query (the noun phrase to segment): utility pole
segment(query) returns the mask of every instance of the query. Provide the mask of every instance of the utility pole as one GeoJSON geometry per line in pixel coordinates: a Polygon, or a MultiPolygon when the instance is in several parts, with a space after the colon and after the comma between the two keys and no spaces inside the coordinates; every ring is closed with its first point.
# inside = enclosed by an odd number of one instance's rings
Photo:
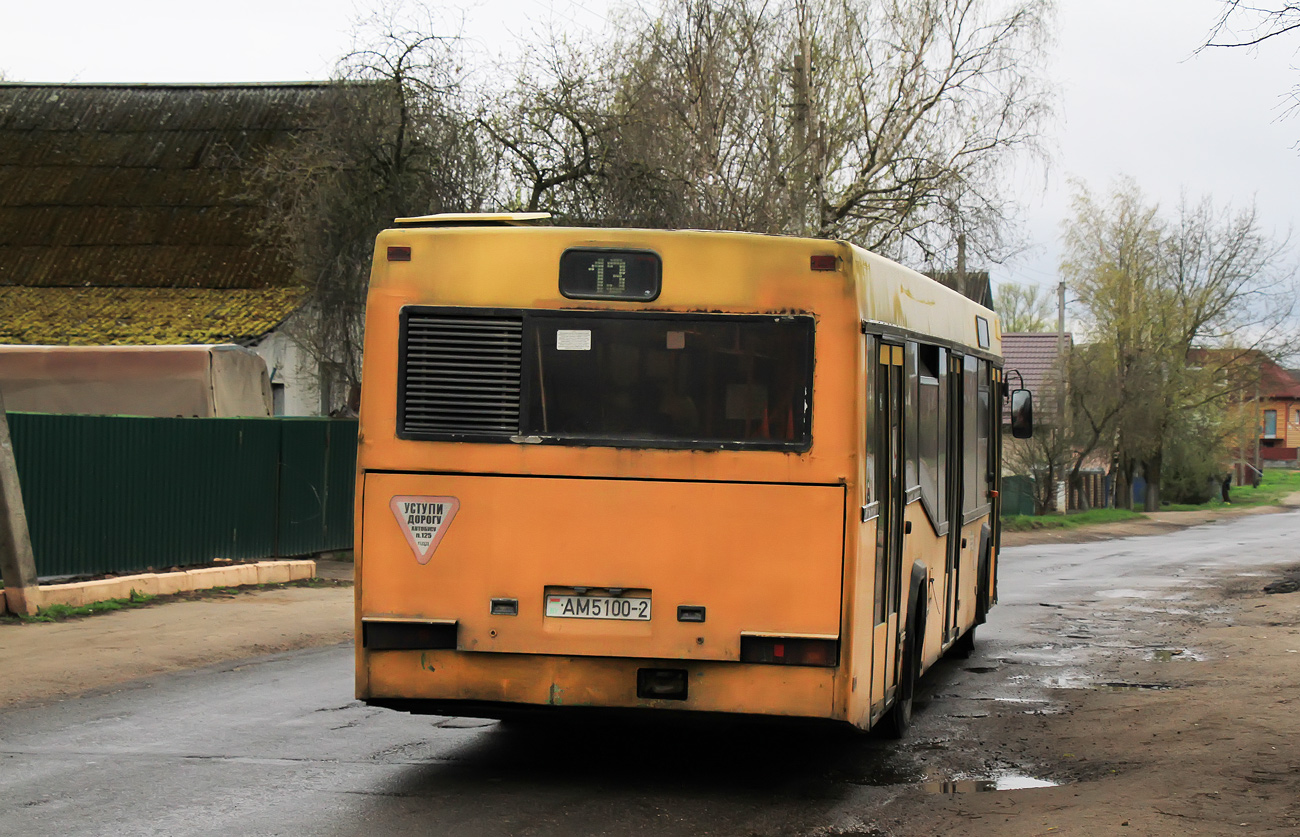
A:
{"type": "Polygon", "coordinates": [[[792,192],[792,201],[800,234],[807,235],[814,234],[812,219],[813,202],[811,194],[812,147],[813,127],[810,123],[812,112],[812,76],[810,24],[807,5],[800,2],[797,6],[798,39],[792,71],[794,133],[795,137],[794,186],[792,192]]]}
{"type": "Polygon", "coordinates": [[[1262,419],[1262,406],[1260,398],[1260,380],[1262,376],[1262,364],[1255,377],[1255,422],[1254,449],[1251,481],[1252,485],[1257,485],[1262,475],[1260,455],[1260,439],[1264,429],[1262,419]]]}
{"type": "Polygon", "coordinates": [[[967,284],[966,261],[966,253],[967,241],[965,233],[959,233],[957,237],[957,254],[956,277],[957,290],[966,297],[974,299],[967,284]]]}
{"type": "Polygon", "coordinates": [[[0,395],[0,575],[4,583],[4,593],[9,611],[26,615],[36,615],[40,596],[27,522],[3,400],[0,395]]]}
{"type": "Polygon", "coordinates": [[[1065,319],[1065,304],[1066,286],[1065,281],[1060,281],[1057,289],[1058,297],[1058,394],[1057,401],[1058,427],[1064,427],[1067,371],[1065,319]]]}
{"type": "MultiPolygon", "coordinates": [[[[1065,439],[1066,431],[1066,399],[1067,367],[1065,321],[1065,306],[1066,284],[1062,280],[1057,287],[1058,303],[1058,336],[1057,357],[1058,373],[1056,405],[1057,419],[1056,432],[1063,435],[1057,438],[1065,439]]],[[[1062,513],[1069,511],[1069,486],[1064,484],[1063,479],[1061,488],[1057,491],[1062,513]]],[[[1063,473],[1065,463],[1063,459],[1061,467],[1063,473]]]]}

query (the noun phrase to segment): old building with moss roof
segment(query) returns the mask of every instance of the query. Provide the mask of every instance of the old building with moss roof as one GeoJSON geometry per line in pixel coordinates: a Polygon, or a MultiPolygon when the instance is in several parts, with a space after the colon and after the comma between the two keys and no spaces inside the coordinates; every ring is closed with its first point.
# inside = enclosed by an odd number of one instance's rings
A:
{"type": "Polygon", "coordinates": [[[267,209],[247,193],[247,173],[270,152],[317,124],[333,88],[327,83],[209,85],[0,83],[0,343],[36,345],[122,345],[239,343],[265,355],[275,384],[300,390],[289,394],[299,413],[318,411],[312,371],[303,372],[301,357],[277,331],[306,299],[306,281],[290,257],[262,236],[267,209]]]}

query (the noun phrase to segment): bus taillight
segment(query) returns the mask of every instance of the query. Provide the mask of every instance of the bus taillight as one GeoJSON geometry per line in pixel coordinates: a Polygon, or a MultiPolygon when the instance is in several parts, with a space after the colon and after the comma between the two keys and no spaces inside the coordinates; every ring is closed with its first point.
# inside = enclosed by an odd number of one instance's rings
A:
{"type": "Polygon", "coordinates": [[[752,663],[833,667],[838,664],[839,640],[834,638],[757,636],[741,636],[741,661],[752,663]]]}

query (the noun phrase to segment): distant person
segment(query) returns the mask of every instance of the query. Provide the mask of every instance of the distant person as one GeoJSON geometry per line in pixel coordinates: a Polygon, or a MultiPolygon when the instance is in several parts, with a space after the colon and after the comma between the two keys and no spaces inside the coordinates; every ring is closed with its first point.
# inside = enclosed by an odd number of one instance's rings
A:
{"type": "Polygon", "coordinates": [[[1231,504],[1230,491],[1232,480],[1232,474],[1230,473],[1223,478],[1221,487],[1222,501],[1226,504],[1231,504]]]}

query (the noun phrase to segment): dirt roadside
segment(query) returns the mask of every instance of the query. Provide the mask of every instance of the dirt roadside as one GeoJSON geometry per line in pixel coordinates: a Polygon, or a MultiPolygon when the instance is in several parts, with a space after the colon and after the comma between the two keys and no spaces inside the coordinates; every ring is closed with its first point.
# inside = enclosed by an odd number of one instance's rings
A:
{"type": "MultiPolygon", "coordinates": [[[[22,704],[60,699],[110,689],[135,679],[278,652],[351,641],[353,630],[353,591],[350,584],[324,587],[285,586],[250,592],[234,592],[52,623],[0,622],[0,709],[22,704]]],[[[351,579],[351,565],[318,564],[318,576],[351,579]]]]}
{"type": "MultiPolygon", "coordinates": [[[[996,773],[1000,765],[1033,765],[1034,776],[1057,782],[1060,786],[982,793],[905,789],[867,819],[871,837],[911,835],[1015,836],[1020,835],[1293,835],[1300,832],[1300,687],[1300,592],[1268,596],[1261,588],[1277,578],[1300,582],[1300,566],[1258,575],[1229,577],[1186,600],[1155,606],[1146,616],[1134,619],[1134,608],[1116,605],[1108,612],[1089,611],[1089,622],[1110,620],[1119,640],[1105,662],[1088,668],[1094,680],[1053,690],[1055,707],[1047,711],[1009,706],[978,722],[978,739],[962,743],[982,757],[982,770],[996,773]],[[1161,645],[1168,651],[1152,655],[1142,649],[1161,645]]],[[[1069,630],[1069,616],[1062,618],[1062,632],[1069,630]]]]}

